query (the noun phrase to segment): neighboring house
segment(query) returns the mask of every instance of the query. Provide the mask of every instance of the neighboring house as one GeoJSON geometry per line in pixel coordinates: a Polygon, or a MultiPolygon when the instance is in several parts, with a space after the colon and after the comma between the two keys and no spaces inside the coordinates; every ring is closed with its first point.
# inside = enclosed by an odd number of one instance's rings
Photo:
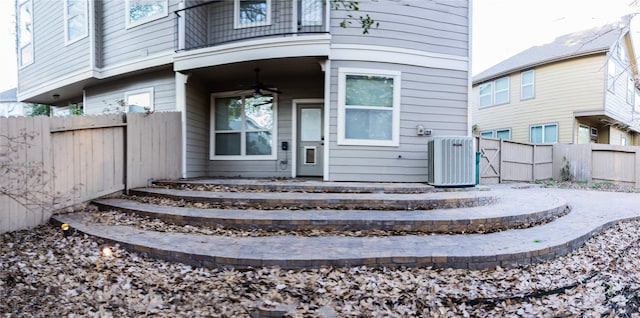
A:
{"type": "Polygon", "coordinates": [[[615,23],[601,27],[558,37],[551,43],[529,48],[473,77],[472,111],[474,134],[489,137],[509,139],[520,142],[543,143],[598,143],[622,145],[639,145],[638,134],[640,130],[640,111],[637,85],[638,69],[630,29],[631,15],[615,23]]]}
{"type": "Polygon", "coordinates": [[[17,88],[13,88],[3,92],[0,92],[0,117],[19,116],[25,116],[25,107],[26,105],[22,103],[17,101],[17,88]]]}
{"type": "Polygon", "coordinates": [[[82,104],[86,114],[120,111],[180,111],[183,115],[183,177],[216,176],[277,177],[319,176],[332,181],[388,181],[413,182],[427,180],[427,137],[420,128],[431,130],[433,135],[469,135],[470,47],[470,0],[424,1],[361,1],[358,13],[333,9],[330,0],[224,0],[220,1],[136,0],[97,1],[93,0],[17,0],[19,80],[19,99],[28,102],[58,105],[82,104]],[[364,35],[356,17],[368,14],[381,24],[364,35]],[[356,18],[344,28],[340,24],[351,15],[356,18]]]}

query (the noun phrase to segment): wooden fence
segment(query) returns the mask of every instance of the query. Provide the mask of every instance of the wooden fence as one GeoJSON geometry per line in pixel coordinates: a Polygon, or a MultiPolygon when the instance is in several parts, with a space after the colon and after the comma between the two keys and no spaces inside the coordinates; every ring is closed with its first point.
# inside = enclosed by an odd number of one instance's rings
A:
{"type": "Polygon", "coordinates": [[[507,182],[532,182],[552,178],[553,160],[553,145],[541,145],[509,141],[500,139],[477,137],[476,142],[477,149],[480,153],[479,175],[480,179],[480,184],[493,184],[507,182]]]}
{"type": "Polygon", "coordinates": [[[554,150],[553,161],[554,159],[553,177],[557,180],[562,178],[562,170],[567,171],[565,176],[570,178],[575,181],[579,181],[591,183],[596,182],[608,182],[625,184],[640,187],[640,147],[636,146],[623,146],[600,144],[573,144],[569,145],[565,144],[554,145],[554,150]]]}
{"type": "Polygon", "coordinates": [[[144,186],[152,179],[172,179],[180,177],[181,163],[181,118],[178,112],[149,114],[137,113],[91,116],[76,116],[55,118],[35,117],[0,118],[0,173],[0,191],[5,194],[0,196],[0,233],[32,227],[47,222],[53,210],[69,206],[130,188],[144,186]]]}

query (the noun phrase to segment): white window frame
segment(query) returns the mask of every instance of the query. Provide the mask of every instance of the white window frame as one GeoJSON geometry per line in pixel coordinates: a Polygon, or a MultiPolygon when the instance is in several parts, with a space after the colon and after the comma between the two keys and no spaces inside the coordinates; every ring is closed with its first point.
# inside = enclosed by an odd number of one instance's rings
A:
{"type": "Polygon", "coordinates": [[[529,142],[533,144],[531,130],[535,127],[541,127],[542,129],[542,142],[537,144],[554,144],[558,143],[559,129],[559,125],[556,123],[549,123],[545,124],[539,124],[531,125],[529,128],[529,142]],[[555,140],[554,142],[550,142],[550,143],[545,142],[545,128],[548,126],[554,126],[556,127],[555,140]]]}
{"type": "Polygon", "coordinates": [[[266,26],[271,25],[272,9],[272,0],[264,0],[266,3],[266,17],[265,21],[260,22],[248,23],[241,23],[240,18],[240,0],[234,0],[234,29],[248,28],[251,27],[266,26]]]}
{"type": "Polygon", "coordinates": [[[319,26],[323,25],[324,19],[323,0],[302,0],[300,3],[301,7],[300,12],[300,27],[315,26],[319,26]],[[313,13],[319,13],[319,20],[315,21],[305,20],[306,15],[309,13],[304,11],[307,9],[318,9],[318,12],[310,12],[313,13]],[[316,5],[305,6],[304,3],[308,1],[310,4],[314,4],[316,5]]]}
{"type": "Polygon", "coordinates": [[[124,96],[124,100],[125,108],[124,112],[129,112],[129,98],[132,96],[140,95],[144,94],[148,94],[151,105],[149,107],[151,108],[147,111],[154,111],[155,107],[154,94],[154,89],[153,87],[149,87],[147,88],[139,89],[125,92],[124,96]]]}
{"type": "Polygon", "coordinates": [[[510,76],[505,76],[496,79],[492,81],[483,83],[478,86],[479,91],[478,92],[480,98],[479,101],[479,108],[508,104],[510,103],[510,76]],[[491,85],[491,100],[490,104],[485,105],[480,102],[483,96],[487,96],[487,94],[481,95],[482,87],[487,85],[491,85]],[[507,100],[503,102],[498,103],[496,98],[497,94],[502,92],[506,92],[507,100]],[[505,89],[501,90],[497,90],[497,82],[502,80],[506,80],[507,84],[505,89]]]}
{"type": "MultiPolygon", "coordinates": [[[[247,131],[244,127],[240,130],[241,136],[241,155],[215,155],[215,135],[216,131],[215,126],[215,107],[216,98],[220,98],[239,97],[243,98],[250,97],[254,92],[252,89],[251,91],[233,92],[228,92],[211,94],[210,99],[210,139],[209,160],[249,161],[254,160],[276,160],[278,152],[277,142],[278,140],[278,94],[272,94],[273,127],[271,131],[272,133],[272,144],[271,155],[248,155],[244,154],[246,150],[246,135],[247,131]]],[[[245,116],[243,108],[243,117],[245,116]]]]}
{"type": "Polygon", "coordinates": [[[136,0],[125,0],[125,29],[129,29],[143,24],[163,18],[168,16],[168,0],[157,0],[154,2],[163,4],[163,12],[155,14],[151,16],[135,21],[130,21],[130,12],[131,2],[136,0]]]}
{"type": "MultiPolygon", "coordinates": [[[[498,136],[498,132],[503,132],[505,131],[509,133],[509,138],[504,140],[511,140],[511,136],[512,132],[511,133],[511,128],[502,128],[504,129],[487,130],[479,132],[481,137],[484,134],[490,133],[491,135],[490,139],[491,138],[499,138],[498,136]]],[[[485,137],[488,138],[490,137],[485,137]]]]}
{"type": "Polygon", "coordinates": [[[89,6],[88,0],[79,0],[84,2],[84,12],[82,13],[84,16],[84,22],[82,33],[77,37],[73,39],[69,39],[69,21],[78,15],[73,16],[69,16],[68,9],[70,0],[64,0],[63,4],[64,18],[64,28],[65,42],[65,46],[67,46],[87,37],[88,37],[88,4],[89,6]]]}
{"type": "Polygon", "coordinates": [[[487,82],[489,83],[484,83],[479,85],[479,107],[488,107],[493,105],[493,82],[487,82]],[[482,98],[486,96],[488,96],[490,100],[488,104],[482,104],[482,98]],[[492,87],[488,90],[490,92],[487,94],[482,94],[483,88],[487,86],[488,86],[492,87]]]}
{"type": "Polygon", "coordinates": [[[33,0],[19,0],[17,7],[16,18],[17,22],[18,38],[17,45],[18,43],[18,56],[20,70],[25,67],[34,63],[35,58],[34,53],[34,23],[33,0]],[[30,22],[30,38],[28,43],[22,45],[21,42],[23,36],[21,31],[22,29],[22,23],[20,14],[22,6],[28,6],[30,14],[31,21],[30,22]],[[23,50],[27,49],[27,46],[30,51],[30,55],[31,59],[29,61],[25,62],[23,58],[23,50]]]}
{"type": "Polygon", "coordinates": [[[521,90],[520,94],[521,100],[526,100],[535,98],[535,74],[534,70],[529,70],[521,72],[521,90]],[[533,74],[532,75],[532,82],[530,83],[525,83],[524,80],[524,75],[529,73],[533,74]],[[531,96],[524,96],[524,92],[525,88],[530,86],[531,88],[531,96]]]}
{"type": "Polygon", "coordinates": [[[487,130],[485,131],[481,131],[479,135],[480,136],[484,138],[494,138],[495,136],[494,131],[492,130],[487,130]],[[490,136],[483,136],[485,135],[489,135],[490,133],[490,136]]]}
{"type": "Polygon", "coordinates": [[[506,140],[511,140],[512,138],[512,133],[510,128],[505,128],[507,129],[496,129],[494,133],[496,138],[500,138],[498,136],[498,132],[504,132],[504,131],[508,132],[509,136],[506,140]]]}
{"type": "MultiPolygon", "coordinates": [[[[401,72],[399,71],[372,69],[348,68],[338,68],[338,123],[337,127],[338,133],[337,145],[375,146],[398,147],[399,145],[400,126],[401,72]],[[353,108],[375,110],[383,109],[382,107],[374,106],[346,106],[346,79],[347,75],[377,76],[393,78],[393,93],[392,120],[392,135],[390,140],[354,139],[350,138],[346,138],[346,108],[353,108]]],[[[383,108],[388,111],[388,106],[383,108]]]]}

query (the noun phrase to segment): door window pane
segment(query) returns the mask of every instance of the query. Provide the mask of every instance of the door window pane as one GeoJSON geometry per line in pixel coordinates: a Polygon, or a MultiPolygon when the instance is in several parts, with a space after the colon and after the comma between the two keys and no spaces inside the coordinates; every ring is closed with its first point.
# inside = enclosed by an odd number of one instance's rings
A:
{"type": "Polygon", "coordinates": [[[313,108],[302,108],[300,117],[300,137],[301,141],[321,141],[321,134],[322,130],[321,123],[321,109],[313,108]]]}
{"type": "Polygon", "coordinates": [[[323,24],[323,0],[301,0],[301,22],[302,26],[315,26],[323,24]]]}

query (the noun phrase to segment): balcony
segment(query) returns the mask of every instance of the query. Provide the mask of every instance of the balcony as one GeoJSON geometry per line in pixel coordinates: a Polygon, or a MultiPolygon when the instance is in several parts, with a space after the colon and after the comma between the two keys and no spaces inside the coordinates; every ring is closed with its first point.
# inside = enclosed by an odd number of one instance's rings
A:
{"type": "Polygon", "coordinates": [[[294,37],[309,35],[328,34],[328,9],[324,0],[259,0],[249,1],[227,0],[218,0],[188,6],[194,1],[187,1],[185,8],[175,11],[178,29],[178,36],[176,40],[176,52],[185,52],[198,49],[207,48],[243,41],[260,39],[294,37]]]}

